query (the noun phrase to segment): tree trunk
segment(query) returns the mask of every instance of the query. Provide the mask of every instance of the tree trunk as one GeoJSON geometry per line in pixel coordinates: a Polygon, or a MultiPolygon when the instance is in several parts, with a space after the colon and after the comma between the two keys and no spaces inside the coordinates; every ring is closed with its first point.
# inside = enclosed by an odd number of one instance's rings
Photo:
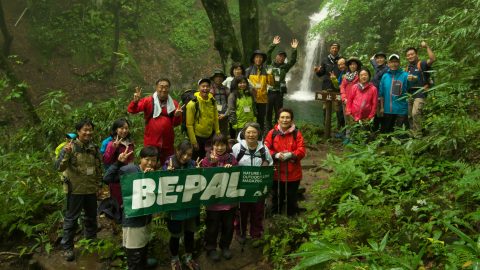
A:
{"type": "Polygon", "coordinates": [[[13,40],[13,36],[9,33],[5,20],[4,14],[3,7],[1,0],[0,1],[0,28],[2,32],[4,39],[3,53],[5,57],[9,57],[8,56],[10,53],[11,44],[13,40]]]}
{"type": "MultiPolygon", "coordinates": [[[[28,92],[28,88],[21,87],[21,96],[17,99],[22,103],[23,103],[25,107],[25,111],[27,112],[30,119],[33,123],[38,124],[42,122],[36,111],[34,106],[31,101],[31,98],[28,92]]],[[[0,67],[4,70],[6,75],[10,81],[11,88],[17,87],[18,84],[20,84],[20,80],[17,78],[13,69],[10,65],[6,56],[2,53],[0,53],[0,67]]]]}
{"type": "Polygon", "coordinates": [[[206,11],[213,29],[214,37],[215,38],[214,45],[215,49],[219,52],[223,67],[225,71],[225,66],[229,58],[234,62],[238,62],[242,61],[242,55],[239,44],[236,38],[232,22],[228,9],[228,7],[225,0],[202,0],[202,3],[206,11]]]}
{"type": "Polygon", "coordinates": [[[243,62],[246,66],[250,65],[250,58],[254,50],[259,49],[259,31],[258,8],[258,4],[257,0],[239,0],[240,21],[241,33],[243,48],[243,62]]]}
{"type": "MultiPolygon", "coordinates": [[[[16,87],[20,82],[15,73],[8,60],[8,57],[10,53],[11,44],[14,37],[9,33],[5,20],[2,2],[0,0],[0,26],[4,39],[3,49],[0,55],[0,68],[4,70],[6,75],[10,81],[11,87],[16,87]]],[[[31,98],[28,92],[28,88],[20,87],[21,95],[18,100],[23,103],[25,107],[25,111],[27,112],[30,119],[35,123],[40,123],[41,121],[36,111],[34,106],[31,101],[31,98]]]]}
{"type": "Polygon", "coordinates": [[[117,54],[119,50],[120,34],[120,13],[122,5],[120,0],[116,0],[114,3],[113,9],[114,17],[114,23],[115,27],[114,32],[114,41],[112,50],[112,54],[110,64],[109,75],[111,78],[114,74],[117,63],[117,58],[118,58],[117,54]]]}

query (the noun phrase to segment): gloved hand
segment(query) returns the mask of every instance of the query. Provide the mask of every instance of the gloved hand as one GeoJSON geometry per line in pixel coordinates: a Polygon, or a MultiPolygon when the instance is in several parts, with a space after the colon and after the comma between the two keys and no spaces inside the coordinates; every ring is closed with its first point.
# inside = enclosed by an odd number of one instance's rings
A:
{"type": "Polygon", "coordinates": [[[283,152],[283,161],[286,161],[292,158],[293,157],[293,153],[289,152],[285,152],[284,154],[283,152]]]}

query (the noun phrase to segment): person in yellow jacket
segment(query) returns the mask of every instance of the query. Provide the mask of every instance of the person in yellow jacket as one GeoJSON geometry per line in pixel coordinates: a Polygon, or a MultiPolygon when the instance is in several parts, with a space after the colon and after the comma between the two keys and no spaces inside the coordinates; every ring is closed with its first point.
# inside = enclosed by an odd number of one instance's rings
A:
{"type": "Polygon", "coordinates": [[[246,75],[253,87],[256,104],[257,113],[256,117],[262,133],[266,133],[265,128],[265,121],[268,98],[267,93],[269,88],[273,87],[275,82],[272,73],[272,66],[266,66],[267,55],[263,52],[259,50],[255,50],[251,58],[251,66],[247,68],[246,75]]]}
{"type": "Polygon", "coordinates": [[[194,148],[193,156],[192,157],[194,160],[205,157],[206,151],[206,147],[210,147],[209,143],[214,134],[219,134],[220,132],[219,128],[217,103],[210,92],[211,84],[211,80],[208,78],[199,79],[198,86],[198,91],[194,94],[194,98],[186,105],[186,126],[189,139],[194,148]]]}

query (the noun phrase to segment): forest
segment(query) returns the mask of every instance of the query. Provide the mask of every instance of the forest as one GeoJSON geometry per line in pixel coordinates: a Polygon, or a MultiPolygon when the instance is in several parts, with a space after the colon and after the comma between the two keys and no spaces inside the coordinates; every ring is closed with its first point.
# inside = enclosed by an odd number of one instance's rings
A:
{"type": "MultiPolygon", "coordinates": [[[[400,129],[388,134],[355,133],[348,145],[333,136],[324,137],[322,121],[311,123],[297,116],[296,121],[311,152],[324,155],[321,162],[303,171],[322,172],[326,176],[312,181],[302,205],[307,211],[294,218],[277,215],[268,218],[259,250],[254,251],[256,261],[244,267],[218,269],[480,269],[480,93],[480,51],[480,0],[399,1],[283,0],[179,0],[165,1],[143,0],[126,1],[122,0],[27,0],[23,1],[0,1],[0,28],[2,32],[0,56],[0,131],[0,189],[2,193],[0,215],[0,263],[10,269],[26,269],[34,258],[45,257],[57,264],[60,247],[65,199],[59,174],[54,168],[55,149],[79,119],[89,116],[95,124],[94,142],[98,144],[108,135],[112,121],[125,116],[131,123],[130,131],[136,144],[142,146],[144,123],[143,117],[128,114],[126,109],[137,85],[152,93],[156,79],[166,77],[172,82],[171,95],[177,100],[186,89],[196,88],[196,82],[218,68],[228,73],[232,62],[248,63],[252,52],[257,48],[266,51],[274,36],[281,35],[283,48],[290,54],[290,39],[299,39],[299,63],[291,70],[292,78],[288,83],[289,89],[298,89],[306,55],[305,44],[315,36],[321,35],[322,55],[333,41],[341,44],[341,56],[356,56],[365,64],[378,51],[400,54],[401,67],[406,66],[405,48],[418,47],[421,60],[429,57],[419,44],[425,40],[435,53],[437,59],[433,66],[433,85],[423,112],[425,133],[420,137],[412,137],[408,130],[400,129]],[[328,9],[327,17],[309,29],[309,15],[328,9]]],[[[79,240],[76,246],[84,257],[94,253],[95,269],[126,269],[125,253],[121,246],[120,235],[108,234],[99,241],[79,240]]],[[[160,269],[168,264],[168,232],[161,216],[152,222],[152,238],[156,244],[152,251],[157,257],[160,269]]],[[[186,136],[176,127],[174,140],[179,141],[186,136]]],[[[288,100],[289,104],[303,107],[302,101],[288,100]]],[[[322,115],[321,106],[313,114],[322,115]]]]}

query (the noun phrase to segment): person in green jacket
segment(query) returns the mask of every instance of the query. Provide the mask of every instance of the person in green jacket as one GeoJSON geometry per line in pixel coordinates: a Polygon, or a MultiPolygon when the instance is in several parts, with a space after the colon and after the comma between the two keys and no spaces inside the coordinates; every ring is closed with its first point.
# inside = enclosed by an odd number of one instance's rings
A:
{"type": "Polygon", "coordinates": [[[243,128],[246,123],[251,122],[256,122],[256,112],[254,96],[251,91],[249,83],[247,78],[243,75],[234,79],[231,84],[231,92],[228,98],[228,106],[229,120],[237,134],[243,128]]]}
{"type": "Polygon", "coordinates": [[[214,134],[219,134],[220,132],[219,128],[217,103],[210,91],[211,87],[211,80],[208,78],[203,78],[198,81],[198,91],[194,94],[194,98],[186,105],[186,126],[189,139],[194,148],[193,157],[195,159],[199,157],[202,158],[206,155],[206,147],[209,147],[210,141],[214,134]]]}
{"type": "Polygon", "coordinates": [[[85,235],[87,239],[92,239],[96,238],[97,228],[97,192],[101,184],[102,178],[102,161],[99,149],[92,141],[94,128],[94,125],[90,119],[83,119],[75,125],[77,138],[66,144],[61,151],[57,160],[55,166],[58,171],[63,173],[64,181],[68,187],[66,198],[66,208],[63,227],[63,236],[61,243],[64,249],[64,256],[67,261],[72,261],[75,259],[74,250],[74,238],[76,230],[77,221],[84,209],[84,219],[85,235]]]}
{"type": "Polygon", "coordinates": [[[292,51],[291,56],[286,63],[287,53],[284,51],[278,51],[278,52],[273,60],[273,53],[278,44],[280,44],[280,36],[275,36],[272,43],[269,47],[267,54],[268,58],[266,62],[272,65],[267,67],[267,72],[273,74],[275,83],[274,86],[268,89],[268,99],[266,115],[266,126],[269,131],[275,123],[271,122],[278,118],[278,112],[283,106],[283,96],[287,91],[285,76],[294,65],[297,59],[297,51],[298,41],[295,39],[292,40],[291,45],[292,51]],[[275,118],[272,120],[272,114],[275,110],[275,118]]]}

